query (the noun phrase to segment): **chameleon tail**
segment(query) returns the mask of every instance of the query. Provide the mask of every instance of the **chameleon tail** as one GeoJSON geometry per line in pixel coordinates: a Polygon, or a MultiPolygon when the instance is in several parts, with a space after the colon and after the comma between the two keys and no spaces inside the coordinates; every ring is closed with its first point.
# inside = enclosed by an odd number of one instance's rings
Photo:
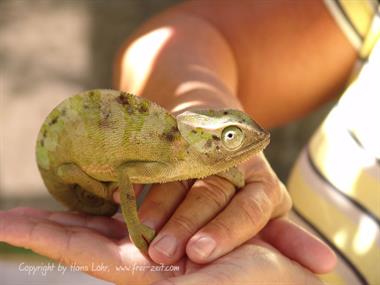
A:
{"type": "Polygon", "coordinates": [[[118,209],[118,205],[112,201],[112,195],[108,195],[107,187],[107,183],[103,183],[96,180],[84,173],[79,167],[74,164],[66,164],[59,167],[56,174],[41,172],[47,187],[52,196],[59,201],[72,210],[81,212],[93,215],[110,216],[114,215],[118,209]]]}
{"type": "Polygon", "coordinates": [[[107,216],[111,216],[115,214],[118,209],[118,205],[113,202],[97,196],[83,188],[77,184],[73,185],[65,185],[70,187],[74,191],[67,191],[68,189],[64,190],[64,192],[71,192],[70,202],[68,206],[72,210],[73,210],[93,215],[107,216]],[[72,201],[75,198],[75,204],[73,207],[72,201]]]}

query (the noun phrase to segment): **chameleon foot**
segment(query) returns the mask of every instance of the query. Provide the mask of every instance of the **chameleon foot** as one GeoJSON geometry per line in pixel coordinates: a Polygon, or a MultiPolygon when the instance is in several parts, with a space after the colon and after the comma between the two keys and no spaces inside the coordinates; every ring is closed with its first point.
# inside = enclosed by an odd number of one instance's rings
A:
{"type": "Polygon", "coordinates": [[[155,236],[155,230],[143,224],[139,224],[134,230],[130,232],[130,235],[133,242],[138,249],[144,253],[147,253],[150,242],[152,241],[155,236]]]}
{"type": "Polygon", "coordinates": [[[119,187],[121,192],[120,195],[120,204],[122,211],[123,216],[125,221],[128,228],[131,239],[137,248],[142,252],[146,254],[148,251],[149,244],[153,239],[155,235],[155,231],[149,227],[145,225],[140,222],[138,217],[137,210],[136,199],[133,188],[126,171],[123,168],[120,174],[119,187]]]}

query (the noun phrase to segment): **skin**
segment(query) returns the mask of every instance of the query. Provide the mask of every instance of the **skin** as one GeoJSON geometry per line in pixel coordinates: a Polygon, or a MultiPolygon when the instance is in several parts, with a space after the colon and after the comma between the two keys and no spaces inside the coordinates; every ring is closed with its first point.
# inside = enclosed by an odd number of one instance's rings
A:
{"type": "MultiPolygon", "coordinates": [[[[242,109],[266,128],[279,127],[305,115],[333,97],[342,89],[353,67],[357,54],[326,9],[322,1],[241,1],[238,5],[232,1],[206,1],[188,1],[164,12],[144,23],[127,41],[121,51],[116,66],[115,86],[119,89],[138,93],[142,96],[151,99],[175,113],[181,110],[202,107],[223,108],[230,107],[242,109]],[[142,59],[150,57],[151,61],[142,66],[142,59]],[[146,49],[145,42],[150,42],[146,49]]],[[[171,263],[177,261],[186,253],[193,261],[205,263],[213,261],[249,239],[258,232],[270,219],[286,213],[290,207],[290,201],[285,187],[277,177],[262,154],[251,158],[245,168],[246,186],[236,194],[229,184],[222,182],[216,177],[211,177],[201,182],[175,183],[154,186],[141,207],[139,215],[143,221],[160,231],[150,246],[149,254],[155,262],[171,263]],[[205,254],[207,245],[197,242],[202,238],[208,240],[209,247],[218,246],[210,255],[205,254]],[[159,242],[165,237],[169,238],[160,246],[159,242]]]]}
{"type": "Polygon", "coordinates": [[[242,112],[237,110],[207,110],[182,113],[175,118],[164,109],[146,99],[122,92],[110,90],[92,90],[70,97],[57,106],[47,117],[40,131],[36,148],[36,157],[42,177],[50,193],[71,209],[90,214],[111,216],[116,212],[117,206],[113,201],[113,194],[117,188],[121,193],[121,209],[132,239],[140,251],[147,252],[148,244],[154,237],[154,230],[141,223],[137,215],[136,200],[132,183],[158,183],[210,176],[222,172],[219,176],[227,179],[239,187],[244,186],[244,177],[235,169],[230,169],[251,156],[263,150],[269,144],[269,134],[242,112]]]}
{"type": "MultiPolygon", "coordinates": [[[[266,128],[282,126],[307,114],[335,96],[343,88],[358,55],[327,11],[322,1],[239,1],[239,4],[228,1],[203,0],[199,1],[187,1],[150,19],[130,37],[121,51],[116,65],[115,88],[139,94],[159,104],[174,113],[180,108],[190,109],[194,106],[208,108],[242,108],[266,128]],[[141,39],[149,39],[149,32],[160,31],[164,27],[170,27],[173,33],[162,43],[153,41],[146,50],[141,39]],[[127,57],[134,47],[142,52],[141,57],[127,57]],[[153,59],[145,70],[141,68],[143,60],[151,55],[153,59]],[[184,83],[195,82],[202,83],[189,88],[180,88],[184,83]]],[[[287,212],[290,205],[285,189],[262,154],[247,161],[246,186],[236,194],[230,184],[213,175],[200,182],[175,182],[155,185],[141,207],[139,215],[145,224],[149,224],[160,231],[149,249],[149,255],[155,262],[174,262],[183,258],[203,263],[217,263],[221,258],[233,255],[242,263],[250,265],[249,270],[220,266],[231,278],[228,283],[241,283],[242,272],[251,283],[271,281],[286,282],[304,274],[304,268],[294,272],[289,267],[293,260],[314,272],[322,273],[333,269],[335,259],[332,252],[303,232],[273,220],[267,224],[268,219],[287,212]],[[266,224],[260,235],[274,247],[266,247],[266,254],[246,254],[238,249],[243,245],[250,244],[252,237],[266,224]],[[196,249],[199,236],[208,237],[219,246],[215,255],[203,256],[196,249]],[[166,235],[173,236],[176,243],[173,255],[156,248],[155,241],[166,235]],[[257,267],[255,261],[265,263],[265,267],[257,267]],[[243,201],[251,201],[245,207],[241,207],[243,201]],[[269,268],[269,270],[254,270],[257,268],[269,268]],[[278,276],[278,272],[284,272],[284,276],[278,276]],[[272,238],[266,240],[267,232],[272,238]],[[265,198],[265,207],[260,206],[265,198]],[[226,235],[230,231],[235,235],[226,235]]],[[[54,220],[30,214],[17,218],[13,212],[5,212],[0,220],[0,239],[15,245],[28,247],[40,253],[59,260],[65,255],[67,265],[71,262],[89,262],[92,256],[101,256],[105,260],[105,252],[97,253],[104,236],[113,234],[112,228],[102,227],[93,219],[75,215],[74,219],[62,213],[53,213],[54,220]],[[73,231],[93,231],[90,236],[82,236],[74,243],[70,243],[63,255],[61,248],[72,236],[73,231]],[[35,226],[35,239],[21,238],[35,226]],[[56,223],[45,232],[44,223],[56,223]],[[82,251],[88,245],[88,251],[82,251]]],[[[130,273],[122,277],[111,274],[99,276],[92,272],[95,276],[120,284],[134,278],[130,273]]],[[[208,274],[198,275],[197,283],[210,283],[207,275],[214,274],[219,277],[218,269],[210,265],[208,274]]],[[[182,280],[172,279],[172,284],[194,284],[193,276],[183,274],[182,280]]],[[[134,254],[124,254],[132,259],[134,254]]],[[[164,280],[170,276],[159,276],[164,280]]],[[[117,192],[114,200],[119,200],[117,192]]],[[[117,254],[113,260],[119,261],[117,254]]],[[[136,260],[129,260],[128,265],[136,260]]],[[[305,284],[301,281],[294,284],[305,284]]]]}
{"type": "Polygon", "coordinates": [[[86,216],[82,214],[66,212],[52,212],[28,208],[19,208],[8,211],[0,211],[0,240],[18,246],[23,246],[67,265],[74,264],[78,267],[88,266],[88,273],[98,278],[117,284],[161,284],[248,284],[269,282],[273,283],[300,284],[323,284],[309,271],[283,256],[279,250],[292,251],[294,260],[314,271],[318,269],[318,264],[330,260],[331,252],[321,243],[306,232],[285,219],[275,220],[268,224],[259,237],[251,239],[235,250],[214,262],[204,265],[198,265],[185,256],[174,265],[179,266],[179,271],[166,271],[135,270],[133,274],[127,271],[116,270],[116,266],[151,266],[156,264],[136,249],[126,236],[126,232],[120,217],[111,218],[107,217],[86,216]],[[106,266],[108,270],[93,270],[101,265],[106,266]],[[278,235],[279,229],[283,235],[278,235]],[[306,253],[302,248],[307,248],[306,253]]]}

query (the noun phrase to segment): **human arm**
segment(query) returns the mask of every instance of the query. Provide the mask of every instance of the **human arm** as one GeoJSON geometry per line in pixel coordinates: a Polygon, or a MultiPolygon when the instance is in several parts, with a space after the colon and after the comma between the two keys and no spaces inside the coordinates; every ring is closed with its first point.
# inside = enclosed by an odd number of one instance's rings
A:
{"type": "Polygon", "coordinates": [[[330,15],[322,1],[242,1],[238,5],[231,1],[188,1],[165,12],[148,21],[129,39],[121,53],[115,84],[119,87],[149,98],[171,110],[182,103],[201,100],[206,106],[224,107],[230,104],[234,107],[241,102],[245,111],[266,128],[278,127],[313,110],[334,96],[344,85],[349,76],[357,56],[356,52],[330,15]],[[189,82],[198,82],[203,84],[196,85],[181,96],[180,87],[189,82]],[[161,29],[167,32],[166,36],[159,37],[161,29]],[[145,41],[154,33],[151,41],[145,41]],[[213,88],[201,88],[207,86],[213,88]]]}
{"type": "MultiPolygon", "coordinates": [[[[202,107],[225,107],[242,108],[265,127],[274,127],[282,125],[309,112],[330,98],[341,88],[347,78],[356,56],[355,52],[328,13],[321,1],[304,2],[284,1],[242,1],[237,5],[231,1],[189,1],[154,18],[143,25],[127,43],[119,58],[117,87],[144,96],[177,113],[187,108],[202,107]]],[[[156,241],[164,235],[174,236],[179,242],[178,248],[166,256],[151,247],[150,256],[156,261],[171,263],[181,257],[185,251],[198,262],[207,262],[229,251],[259,231],[269,218],[285,212],[290,207],[286,191],[265,160],[264,156],[258,156],[252,159],[252,165],[260,166],[251,178],[256,182],[253,192],[245,188],[236,195],[225,183],[221,186],[213,177],[209,179],[204,187],[193,187],[188,193],[179,183],[155,187],[142,206],[141,217],[158,229],[170,218],[162,230],[156,241]],[[219,254],[209,259],[196,256],[188,240],[203,226],[202,232],[213,236],[220,249],[219,254]],[[217,185],[222,195],[211,197],[211,202],[219,205],[216,211],[195,221],[193,212],[205,213],[205,207],[211,203],[206,190],[217,185]],[[248,218],[244,222],[241,218],[240,201],[250,201],[250,206],[244,212],[248,218]],[[193,202],[194,192],[198,193],[204,203],[193,202]],[[234,233],[234,238],[224,233],[229,230],[234,233]],[[262,207],[262,200],[268,201],[268,207],[262,207]],[[159,198],[169,191],[171,202],[166,194],[164,199],[159,198]],[[174,210],[180,204],[185,205],[174,210]]]]}

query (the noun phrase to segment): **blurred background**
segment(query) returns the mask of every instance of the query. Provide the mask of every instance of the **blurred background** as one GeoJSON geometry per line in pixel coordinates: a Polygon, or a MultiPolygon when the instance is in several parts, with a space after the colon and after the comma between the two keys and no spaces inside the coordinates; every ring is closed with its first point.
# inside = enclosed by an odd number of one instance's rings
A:
{"type": "MultiPolygon", "coordinates": [[[[0,210],[8,209],[18,206],[30,206],[48,209],[63,209],[53,198],[49,196],[43,184],[37,169],[34,156],[35,141],[41,123],[52,108],[65,98],[80,91],[95,88],[112,88],[112,71],[116,53],[127,37],[145,20],[154,14],[181,1],[177,0],[60,0],[0,0],[0,210]]],[[[265,153],[283,182],[285,180],[298,153],[332,105],[328,105],[299,122],[295,122],[283,128],[272,130],[272,143],[265,153]]],[[[32,276],[19,270],[20,261],[30,264],[46,263],[50,261],[26,250],[12,247],[0,243],[0,274],[3,284],[67,284],[74,280],[80,284],[107,284],[77,272],[67,272],[63,275],[57,272],[50,272],[45,276],[38,274],[32,276]]]]}

